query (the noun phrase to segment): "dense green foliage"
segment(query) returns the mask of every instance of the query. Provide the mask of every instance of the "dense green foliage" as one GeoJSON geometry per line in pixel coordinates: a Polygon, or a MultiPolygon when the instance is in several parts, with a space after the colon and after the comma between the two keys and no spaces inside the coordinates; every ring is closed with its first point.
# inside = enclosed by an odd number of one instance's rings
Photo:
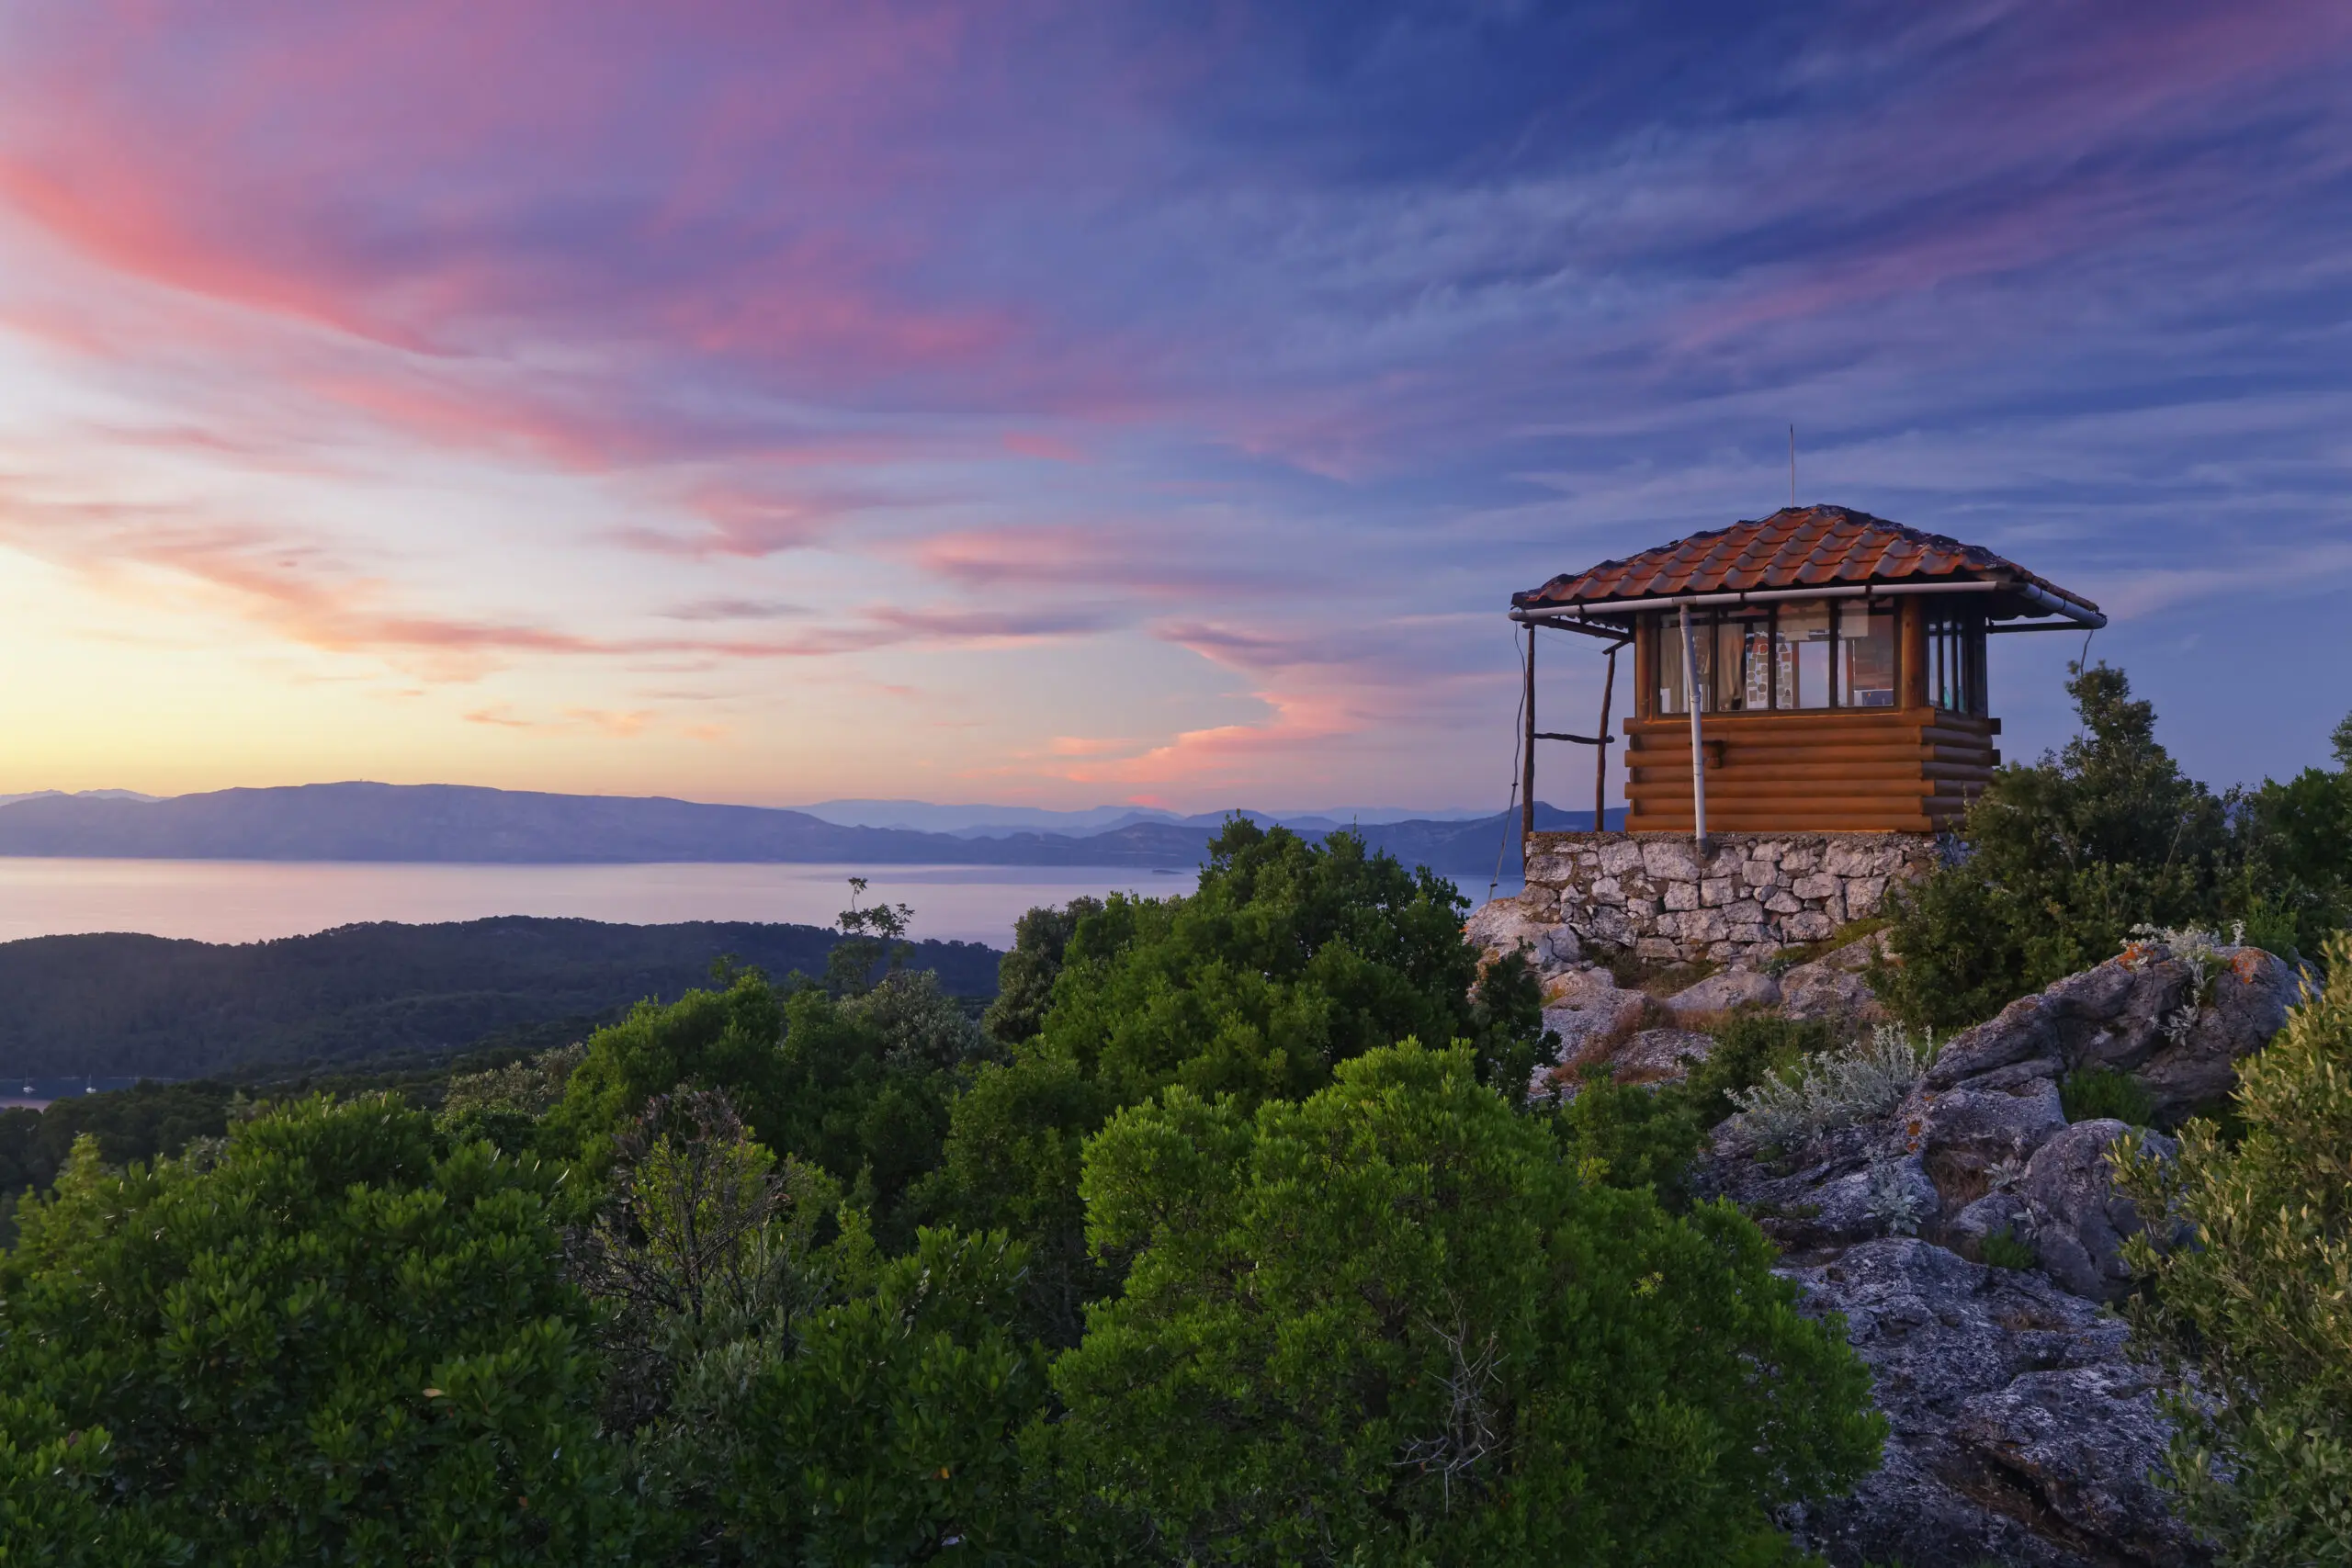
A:
{"type": "Polygon", "coordinates": [[[1981,1261],[1991,1267],[2015,1270],[2035,1268],[2039,1259],[2038,1248],[2032,1244],[2006,1227],[1985,1234],[1980,1250],[1981,1261]]]}
{"type": "Polygon", "coordinates": [[[1656,1092],[1596,1083],[1565,1113],[1525,1103],[1541,1006],[1523,962],[1480,966],[1453,888],[1335,835],[1321,846],[1238,823],[1226,830],[1193,897],[1080,903],[1025,919],[986,1026],[908,957],[901,908],[851,909],[822,980],[734,968],[554,1049],[505,1051],[342,1100],[217,1086],[147,1087],[76,1122],[84,1135],[0,1268],[0,1562],[859,1564],[869,1563],[1786,1562],[1772,1508],[1843,1486],[1876,1452],[1866,1377],[1835,1326],[1799,1319],[1752,1224],[1681,1190],[1704,1109],[1800,1043],[1761,1022],[1736,1024],[1697,1088],[1656,1092]]]}
{"type": "Polygon", "coordinates": [[[96,1140],[99,1159],[116,1167],[177,1154],[193,1139],[223,1135],[237,1090],[223,1083],[198,1081],[175,1084],[141,1083],[129,1089],[62,1099],[40,1110],[20,1107],[0,1110],[0,1192],[16,1195],[29,1188],[45,1190],[63,1168],[78,1138],[86,1133],[96,1140]]]}
{"type": "Polygon", "coordinates": [[[2194,1521],[2220,1543],[2229,1564],[2352,1563],[2352,936],[2334,938],[2325,991],[2295,1010],[2280,1037],[2242,1067],[2234,1106],[2242,1134],[2232,1143],[2212,1123],[2193,1120],[2181,1129],[2177,1159],[2167,1163],[2141,1149],[2123,1160],[2119,1181],[2146,1213],[2169,1216],[2193,1226],[2195,1244],[2159,1253],[2145,1235],[2132,1239],[2127,1257],[2153,1288],[2132,1306],[2138,1326],[2192,1362],[2199,1377],[2173,1404],[2182,1427],[2174,1448],[2171,1480],[2194,1521]]]}
{"type": "Polygon", "coordinates": [[[1911,1024],[1957,1028],[1988,1017],[2007,1002],[2116,954],[2137,925],[2226,927],[2242,919],[2256,942],[2316,953],[2322,934],[2352,920],[2352,739],[2339,728],[2339,771],[2308,770],[2294,780],[2222,796],[2186,776],[2155,738],[2153,705],[2132,698],[2123,672],[2103,665],[2076,670],[2068,684],[2083,729],[2059,751],[2032,765],[2006,765],[1971,807],[1962,831],[1962,852],[1920,885],[1890,898],[1895,962],[1873,975],[1890,1007],[1911,1024]]]}
{"type": "MultiPolygon", "coordinates": [[[[673,998],[703,981],[714,961],[728,953],[775,975],[822,972],[845,934],[810,926],[708,922],[631,927],[583,920],[511,917],[459,923],[354,925],[310,936],[232,946],[121,934],[47,937],[0,943],[0,1065],[12,1074],[180,1077],[219,1075],[249,1063],[361,1062],[397,1052],[458,1050],[503,1031],[565,1019],[594,1027],[644,998],[673,998]]],[[[983,997],[992,991],[997,952],[974,942],[910,943],[910,962],[936,972],[950,993],[983,997]]]]}
{"type": "Polygon", "coordinates": [[[561,1099],[548,1113],[537,1146],[602,1167],[617,1138],[652,1098],[682,1085],[723,1090],[767,1146],[786,1150],[864,1190],[888,1236],[900,1241],[912,1233],[901,1200],[911,1182],[938,1165],[953,1093],[987,1050],[981,1032],[928,973],[895,973],[862,995],[840,998],[814,984],[776,987],[756,971],[731,975],[725,990],[695,989],[667,1007],[642,1002],[626,1020],[594,1035],[561,1099]]]}
{"type": "Polygon", "coordinates": [[[2070,1122],[2109,1118],[2144,1128],[2154,1122],[2155,1106],[2153,1094],[2133,1074],[2105,1066],[2092,1066],[2069,1073],[2059,1085],[2063,1112],[2070,1122]]]}
{"type": "Polygon", "coordinates": [[[1059,1445],[1102,1532],[1185,1562],[1731,1563],[1782,1561],[1772,1507],[1848,1483],[1875,1462],[1882,1423],[1867,1410],[1868,1377],[1832,1331],[1797,1316],[1792,1288],[1770,1274],[1770,1247],[1728,1206],[1672,1219],[1647,1195],[1583,1181],[1545,1131],[1476,1082],[1468,1048],[1436,1054],[1409,1044],[1358,1056],[1306,1102],[1209,1103],[1182,1087],[1119,1115],[1087,1151],[1084,1179],[1090,1238],[1098,1251],[1132,1259],[1120,1295],[1091,1311],[1085,1341],[1056,1365],[1055,1383],[1069,1408],[1059,1445]]]}
{"type": "Polygon", "coordinates": [[[1685,1201],[1687,1172],[1713,1129],[1734,1111],[1733,1098],[1773,1075],[1793,1074],[1806,1060],[1834,1049],[1828,1025],[1817,1021],[1794,1021],[1771,1013],[1740,1012],[1724,1021],[1714,1032],[1714,1043],[1704,1058],[1690,1065],[1683,1079],[1653,1086],[1617,1084],[1603,1068],[1592,1074],[1557,1113],[1553,1123],[1572,1162],[1605,1185],[1648,1189],[1671,1208],[1685,1201]]]}
{"type": "Polygon", "coordinates": [[[474,1145],[442,1150],[425,1116],[379,1098],[336,1104],[320,1099],[236,1126],[220,1149],[125,1172],[103,1167],[94,1139],[81,1143],[51,1197],[24,1207],[20,1242],[0,1269],[0,1507],[13,1535],[29,1519],[53,1520],[58,1555],[107,1562],[365,1563],[454,1559],[484,1563],[620,1562],[635,1529],[594,1418],[596,1366],[586,1347],[587,1301],[563,1276],[551,1202],[559,1173],[474,1145]]]}
{"type": "Polygon", "coordinates": [[[1246,1109],[1266,1099],[1302,1098],[1325,1085],[1337,1063],[1408,1037],[1473,1043],[1487,1081],[1518,1092],[1527,1081],[1540,1029],[1540,998],[1523,965],[1514,961],[1481,979],[1477,954],[1461,937],[1465,904],[1448,882],[1366,852],[1354,836],[1335,833],[1321,846],[1236,818],[1214,844],[1195,895],[1174,900],[1114,897],[1069,922],[1031,919],[1008,966],[1012,988],[989,1021],[1012,1060],[985,1067],[954,1108],[943,1168],[919,1193],[924,1211],[972,1229],[1008,1228],[1031,1242],[1037,1327],[1057,1345],[1075,1340],[1082,1303],[1109,1284],[1085,1248],[1079,1182],[1081,1145],[1115,1111],[1178,1085],[1201,1097],[1232,1096],[1246,1109]],[[1050,970],[1049,1002],[1040,1010],[1035,998],[1050,970]],[[1011,1037],[1034,1016],[1035,1033],[1011,1037]]]}

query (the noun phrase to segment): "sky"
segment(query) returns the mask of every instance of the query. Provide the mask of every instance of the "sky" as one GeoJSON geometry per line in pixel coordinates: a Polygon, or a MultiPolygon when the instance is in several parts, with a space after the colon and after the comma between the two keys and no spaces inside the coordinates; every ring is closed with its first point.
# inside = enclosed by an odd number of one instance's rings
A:
{"type": "MultiPolygon", "coordinates": [[[[0,30],[0,789],[120,787],[157,793],[358,778],[786,804],[846,795],[1077,805],[1503,807],[1519,692],[1508,596],[1554,575],[1784,504],[1794,425],[1797,492],[1989,546],[2110,611],[2088,652],[2126,669],[2189,771],[2223,784],[2323,762],[2352,676],[2352,7],[2303,3],[1830,5],[680,4],[11,0],[0,30]]],[[[2069,636],[1996,638],[1991,695],[2012,758],[2064,740],[2069,636]]],[[[1597,705],[1599,660],[1566,637],[1543,649],[1546,728],[1597,705]]],[[[1588,754],[1546,750],[1543,795],[1583,805],[1588,754]]]]}

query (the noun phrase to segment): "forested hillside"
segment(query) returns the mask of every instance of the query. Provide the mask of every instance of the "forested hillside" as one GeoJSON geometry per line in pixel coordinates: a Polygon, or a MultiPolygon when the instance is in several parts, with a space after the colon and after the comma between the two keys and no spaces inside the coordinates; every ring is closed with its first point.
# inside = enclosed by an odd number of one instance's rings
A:
{"type": "MultiPolygon", "coordinates": [[[[0,1075],[136,1075],[184,1079],[259,1062],[352,1061],[382,1054],[460,1048],[495,1032],[566,1019],[602,1022],[639,998],[672,999],[709,978],[712,963],[725,953],[780,978],[795,970],[821,975],[839,932],[789,924],[697,922],[639,927],[566,919],[507,918],[425,925],[374,923],[260,943],[224,945],[129,934],[52,936],[0,944],[0,1075]]],[[[928,942],[913,944],[910,963],[937,972],[951,995],[992,995],[998,953],[978,943],[928,942]]]]}

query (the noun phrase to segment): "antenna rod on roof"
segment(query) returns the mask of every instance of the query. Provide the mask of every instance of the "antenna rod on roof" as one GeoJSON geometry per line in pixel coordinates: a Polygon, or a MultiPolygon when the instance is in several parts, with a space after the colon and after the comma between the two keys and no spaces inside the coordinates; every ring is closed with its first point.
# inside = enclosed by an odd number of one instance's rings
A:
{"type": "Polygon", "coordinates": [[[1796,467],[1796,454],[1793,425],[1792,422],[1789,428],[1790,459],[1790,503],[1792,508],[1797,504],[1796,467]]]}

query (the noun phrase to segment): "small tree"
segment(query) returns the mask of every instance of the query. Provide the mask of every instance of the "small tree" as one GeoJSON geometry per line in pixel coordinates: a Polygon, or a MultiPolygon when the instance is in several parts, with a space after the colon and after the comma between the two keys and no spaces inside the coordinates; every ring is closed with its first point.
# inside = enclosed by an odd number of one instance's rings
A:
{"type": "Polygon", "coordinates": [[[1724,1204],[1673,1219],[1650,1196],[1584,1180],[1544,1127],[1477,1082],[1470,1051],[1430,1052],[1409,1043],[1343,1063],[1333,1084],[1302,1103],[1210,1103],[1181,1089],[1120,1114],[1088,1147],[1084,1182],[1090,1240],[1131,1261],[1121,1294],[1090,1311],[1087,1337],[1054,1371],[1069,1416],[1057,1435],[1079,1535],[1113,1558],[1125,1541],[1148,1560],[1221,1562],[1754,1563],[1792,1556],[1770,1519],[1776,1506],[1842,1489],[1875,1462],[1883,1424],[1869,1408],[1869,1377],[1834,1325],[1803,1319],[1757,1228],[1724,1204]]]}
{"type": "Polygon", "coordinates": [[[828,954],[826,986],[837,997],[861,996],[875,984],[875,967],[887,964],[887,973],[895,974],[903,967],[913,948],[904,940],[914,913],[909,905],[880,903],[861,908],[858,902],[867,889],[868,880],[861,875],[847,879],[852,892],[851,908],[840,913],[838,923],[842,936],[828,954]]]}
{"type": "Polygon", "coordinates": [[[1064,922],[1032,916],[1028,958],[1005,969],[1023,988],[1019,1003],[994,1017],[1014,1059],[981,1068],[955,1105],[941,1171],[918,1190],[918,1207],[972,1230],[1009,1226],[1032,1246],[1035,1324],[1057,1344],[1074,1343],[1083,1301],[1106,1282],[1087,1258],[1077,1182],[1080,1146],[1111,1111],[1180,1083],[1203,1097],[1300,1098],[1327,1085],[1335,1064],[1408,1037],[1470,1041],[1486,1082],[1522,1094],[1542,1030],[1540,992],[1522,963],[1482,966],[1461,930],[1467,906],[1451,884],[1337,832],[1319,845],[1235,818],[1213,843],[1195,894],[1159,901],[1115,896],[1064,922]],[[1049,1000],[1039,1006],[1039,980],[1051,968],[1049,1000]]]}
{"type": "Polygon", "coordinates": [[[1971,807],[1962,829],[1964,852],[1916,887],[1891,897],[1895,964],[1874,971],[1874,981],[1897,1014],[1915,1025],[1954,1028],[1988,1017],[2012,999],[2116,954],[2137,922],[2180,925],[2214,922],[2236,853],[2227,803],[2185,774],[2155,738],[2154,705],[2132,697],[2123,671],[2102,665],[2075,670],[2067,685],[2083,725],[2079,735],[2036,764],[2005,766],[1971,807]]]}
{"type": "Polygon", "coordinates": [[[2145,1233],[2128,1244],[2127,1258],[2153,1289],[2130,1305],[2137,1328],[2196,1370],[2171,1404],[2179,1427],[2169,1475],[2191,1519],[2219,1543],[2229,1564],[2352,1563],[2352,936],[2332,941],[2326,989],[2293,1010],[2284,1032],[2242,1067],[2234,1105],[2244,1135],[2233,1145],[2212,1123],[2193,1120],[2181,1130],[2177,1159],[2167,1163],[2133,1143],[2119,1157],[2119,1185],[2147,1213],[2193,1226],[2194,1244],[2159,1252],[2145,1233]]]}

